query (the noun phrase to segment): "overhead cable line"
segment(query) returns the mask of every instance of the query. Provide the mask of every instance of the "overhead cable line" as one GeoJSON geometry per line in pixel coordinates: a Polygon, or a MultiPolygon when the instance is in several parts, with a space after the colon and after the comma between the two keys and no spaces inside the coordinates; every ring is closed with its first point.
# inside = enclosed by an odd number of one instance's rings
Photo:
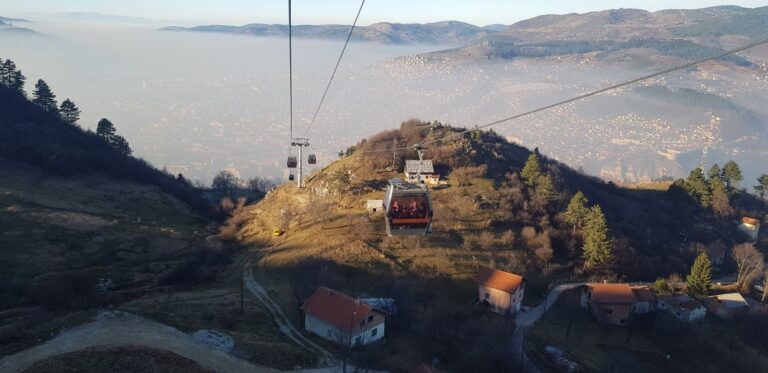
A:
{"type": "Polygon", "coordinates": [[[327,85],[320,101],[318,105],[311,121],[304,135],[306,137],[315,121],[319,112],[320,111],[338,69],[341,61],[343,57],[357,23],[360,15],[365,3],[365,0],[362,0],[361,4],[354,21],[350,29],[346,39],[345,43],[337,61],[327,85]]]}
{"type": "Polygon", "coordinates": [[[292,130],[293,124],[293,87],[292,80],[293,82],[292,63],[292,13],[291,0],[288,0],[288,14],[289,48],[289,99],[290,121],[290,140],[293,141],[293,134],[292,130]]]}
{"type": "MultiPolygon", "coordinates": [[[[425,142],[418,145],[427,145],[442,141],[450,138],[460,136],[475,130],[489,127],[551,109],[560,106],[574,102],[619,88],[664,75],[680,70],[686,69],[703,63],[721,58],[768,43],[767,39],[726,51],[722,53],[681,65],[670,68],[654,73],[616,84],[562,101],[545,106],[492,122],[459,132],[450,134],[443,137],[425,142]]],[[[372,150],[361,152],[364,153],[389,152],[397,150],[402,150],[413,149],[413,145],[409,146],[372,150]]]]}

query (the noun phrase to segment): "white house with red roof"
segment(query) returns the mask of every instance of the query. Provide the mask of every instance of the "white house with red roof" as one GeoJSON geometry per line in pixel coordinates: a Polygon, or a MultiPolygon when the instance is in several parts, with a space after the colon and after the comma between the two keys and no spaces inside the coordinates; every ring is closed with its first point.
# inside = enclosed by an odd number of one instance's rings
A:
{"type": "Polygon", "coordinates": [[[305,330],[327,340],[344,345],[367,345],[383,338],[385,330],[385,313],[348,295],[326,287],[319,287],[307,301],[301,307],[305,315],[305,330]]]}
{"type": "Polygon", "coordinates": [[[525,283],[523,277],[518,275],[490,268],[482,268],[475,278],[475,281],[478,285],[478,293],[479,301],[493,311],[500,314],[515,314],[521,310],[525,287],[525,283]]]}

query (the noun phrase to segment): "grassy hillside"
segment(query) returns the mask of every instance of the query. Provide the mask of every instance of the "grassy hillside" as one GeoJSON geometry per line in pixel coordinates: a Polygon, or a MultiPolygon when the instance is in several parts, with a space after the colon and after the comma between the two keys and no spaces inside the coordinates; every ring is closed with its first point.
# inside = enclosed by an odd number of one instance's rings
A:
{"type": "MultiPolygon", "coordinates": [[[[336,287],[359,296],[395,297],[401,311],[389,321],[386,346],[360,352],[360,358],[374,366],[391,369],[407,369],[436,356],[458,371],[483,363],[488,370],[499,370],[508,365],[504,339],[505,322],[471,306],[476,291],[470,279],[481,265],[490,265],[525,275],[529,282],[525,303],[536,304],[547,287],[554,283],[585,278],[647,280],[673,272],[685,273],[696,251],[679,233],[683,232],[705,244],[721,238],[728,242],[739,239],[732,224],[685,200],[676,200],[663,190],[623,189],[579,173],[541,155],[543,171],[554,181],[555,194],[544,200],[537,189],[524,184],[519,173],[531,151],[509,143],[493,132],[475,131],[430,145],[425,155],[450,184],[431,189],[435,208],[434,233],[429,237],[391,238],[384,233],[383,215],[370,215],[364,210],[366,199],[381,199],[387,179],[403,175],[391,170],[392,152],[370,153],[366,151],[389,148],[395,139],[401,145],[423,142],[459,132],[452,127],[409,121],[398,130],[378,134],[349,149],[350,154],[308,179],[305,189],[285,184],[232,218],[222,231],[222,237],[251,245],[258,260],[261,280],[268,284],[297,324],[302,323],[298,307],[317,285],[336,287]],[[571,236],[571,228],[561,216],[573,192],[583,191],[591,202],[603,206],[614,241],[615,262],[605,271],[582,271],[580,236],[571,236]],[[439,332],[450,320],[463,320],[457,334],[439,332]],[[273,228],[288,229],[283,237],[272,237],[273,228]]],[[[404,160],[416,158],[414,151],[397,153],[395,169],[401,169],[404,160]]]]}
{"type": "Polygon", "coordinates": [[[197,190],[187,183],[180,182],[172,175],[164,173],[143,160],[120,154],[93,133],[65,123],[55,114],[44,111],[20,95],[0,85],[0,157],[26,163],[57,175],[83,175],[99,173],[126,180],[156,185],[163,191],[176,197],[201,211],[208,210],[208,204],[197,190]]]}

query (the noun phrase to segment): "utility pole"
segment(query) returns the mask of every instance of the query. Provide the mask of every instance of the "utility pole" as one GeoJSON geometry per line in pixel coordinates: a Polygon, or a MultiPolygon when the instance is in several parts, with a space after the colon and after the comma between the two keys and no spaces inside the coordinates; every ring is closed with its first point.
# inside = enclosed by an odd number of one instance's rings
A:
{"type": "Polygon", "coordinates": [[[297,169],[298,173],[297,178],[297,188],[303,188],[302,166],[303,164],[303,148],[310,146],[309,139],[305,138],[294,138],[291,143],[292,146],[296,146],[299,148],[298,153],[297,169]]]}

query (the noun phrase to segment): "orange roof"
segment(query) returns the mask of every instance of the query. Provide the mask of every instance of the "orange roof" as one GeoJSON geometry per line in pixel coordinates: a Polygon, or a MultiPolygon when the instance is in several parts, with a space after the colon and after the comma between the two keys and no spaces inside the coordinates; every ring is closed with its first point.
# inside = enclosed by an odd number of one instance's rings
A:
{"type": "Polygon", "coordinates": [[[325,287],[319,287],[307,301],[303,304],[301,308],[305,313],[310,314],[320,320],[335,326],[348,332],[352,328],[357,328],[361,320],[365,319],[371,312],[377,312],[372,306],[359,302],[358,300],[338,291],[325,287]]]}
{"type": "Polygon", "coordinates": [[[592,302],[601,303],[634,303],[636,300],[634,293],[628,284],[589,284],[589,286],[592,291],[592,295],[590,299],[592,302]]]}
{"type": "Polygon", "coordinates": [[[516,292],[523,280],[522,276],[517,275],[495,269],[484,267],[480,271],[475,277],[475,281],[477,284],[506,292],[510,294],[516,292]]]}
{"type": "Polygon", "coordinates": [[[747,217],[743,217],[741,220],[742,223],[757,226],[755,225],[759,225],[759,220],[753,218],[747,217]]]}

